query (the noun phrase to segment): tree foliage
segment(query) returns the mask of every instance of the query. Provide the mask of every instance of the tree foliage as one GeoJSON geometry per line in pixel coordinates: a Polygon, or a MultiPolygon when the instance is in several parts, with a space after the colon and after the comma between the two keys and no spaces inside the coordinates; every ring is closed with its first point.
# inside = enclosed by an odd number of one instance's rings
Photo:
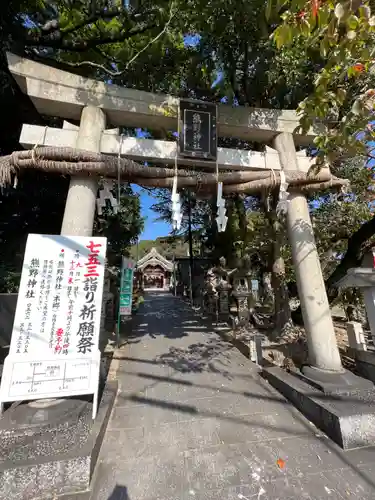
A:
{"type": "MultiPolygon", "coordinates": [[[[253,106],[278,109],[300,109],[303,129],[318,120],[324,121],[326,129],[316,140],[318,154],[335,160],[332,164],[335,175],[349,178],[353,184],[346,195],[320,194],[309,199],[315,227],[319,252],[324,262],[328,291],[348,266],[357,265],[375,231],[375,222],[368,203],[372,201],[372,170],[366,170],[366,158],[357,156],[369,154],[364,145],[374,136],[370,121],[372,117],[374,32],[372,2],[339,2],[331,0],[269,0],[267,9],[264,0],[230,0],[226,2],[194,0],[188,2],[163,0],[125,3],[114,0],[17,0],[8,3],[0,13],[0,37],[3,48],[80,74],[131,88],[219,102],[224,99],[229,105],[253,106]]],[[[191,207],[195,254],[210,255],[215,259],[223,254],[232,266],[238,257],[250,252],[257,273],[271,270],[275,236],[271,220],[264,209],[267,193],[261,198],[233,196],[227,199],[229,222],[225,234],[216,232],[216,200],[201,200],[182,190],[184,218],[181,235],[186,239],[188,229],[188,205],[191,207]]],[[[52,218],[47,231],[58,233],[68,181],[56,177],[47,181],[30,173],[28,183],[11,192],[12,211],[30,227],[45,227],[42,219],[47,210],[38,187],[43,184],[51,193],[52,218]],[[39,219],[27,220],[27,213],[39,213],[39,219]]],[[[11,79],[2,53],[0,63],[2,86],[1,102],[9,118],[0,120],[1,149],[4,154],[16,148],[21,122],[45,123],[45,117],[38,116],[11,79]]],[[[98,221],[98,230],[112,237],[113,256],[125,250],[126,242],[133,242],[143,225],[139,215],[139,201],[127,190],[119,220],[108,212],[106,221],[98,221]]],[[[169,193],[157,189],[155,210],[162,219],[170,220],[169,193]]],[[[261,149],[263,145],[224,137],[219,140],[219,146],[246,149],[261,149]]],[[[294,280],[289,247],[285,244],[283,250],[287,279],[293,286],[294,280]]],[[[12,240],[10,215],[4,215],[2,235],[7,242],[12,240]]],[[[150,137],[172,140],[174,131],[150,131],[150,137]]],[[[14,227],[15,241],[22,241],[14,227]]],[[[16,254],[9,246],[9,258],[16,254]]]]}
{"type": "MultiPolygon", "coordinates": [[[[89,6],[86,2],[52,2],[28,0],[24,2],[8,2],[0,11],[0,104],[2,111],[0,122],[0,154],[8,154],[15,150],[20,149],[19,136],[23,123],[57,126],[61,126],[63,122],[59,118],[39,116],[31,102],[21,91],[9,73],[4,50],[11,50],[22,55],[33,58],[53,61],[57,65],[63,58],[65,39],[78,48],[80,36],[82,42],[92,40],[96,35],[95,29],[90,33],[90,23],[83,24],[83,14],[89,6]]],[[[7,292],[17,290],[25,245],[28,233],[60,234],[61,226],[69,180],[59,175],[47,175],[34,171],[20,173],[17,187],[4,189],[0,194],[0,201],[3,208],[0,220],[0,238],[2,249],[2,264],[0,270],[0,291],[7,292]]],[[[125,252],[130,244],[135,241],[142,229],[143,222],[140,216],[139,199],[133,195],[131,187],[123,188],[122,209],[118,217],[107,210],[104,218],[95,221],[98,233],[109,237],[109,264],[118,264],[119,254],[125,252]]],[[[106,9],[104,2],[100,9],[106,9]]]]}
{"type": "Polygon", "coordinates": [[[185,238],[182,236],[170,236],[166,237],[159,237],[154,240],[141,240],[137,244],[132,246],[130,252],[131,257],[136,260],[142,258],[154,248],[164,257],[172,261],[174,258],[187,257],[189,248],[185,238]]]}
{"type": "Polygon", "coordinates": [[[102,216],[97,215],[94,228],[95,234],[106,237],[108,241],[107,252],[108,265],[121,268],[121,257],[129,255],[131,247],[136,242],[144,227],[144,220],[140,215],[140,203],[139,196],[134,193],[131,185],[121,185],[120,192],[120,207],[117,213],[114,213],[113,208],[107,205],[104,209],[102,216]]]}
{"type": "Polygon", "coordinates": [[[375,2],[367,1],[326,1],[316,0],[312,1],[300,0],[277,2],[268,0],[268,18],[281,21],[274,31],[272,37],[281,53],[293,51],[296,45],[305,57],[309,58],[314,54],[318,54],[319,59],[315,71],[313,82],[313,91],[301,101],[298,108],[301,114],[301,128],[306,131],[317,120],[322,121],[326,126],[315,141],[320,155],[332,159],[340,155],[353,155],[366,152],[366,143],[374,138],[371,122],[373,117],[375,92],[374,42],[375,38],[375,17],[372,11],[375,2]]]}

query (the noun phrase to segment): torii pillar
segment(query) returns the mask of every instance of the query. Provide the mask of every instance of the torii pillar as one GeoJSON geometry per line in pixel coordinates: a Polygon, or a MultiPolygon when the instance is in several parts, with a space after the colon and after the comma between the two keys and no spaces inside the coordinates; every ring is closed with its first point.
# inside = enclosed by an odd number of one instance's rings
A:
{"type": "MultiPolygon", "coordinates": [[[[61,235],[72,236],[91,236],[92,234],[95,214],[98,185],[98,180],[96,176],[83,175],[85,176],[71,176],[70,183],[65,208],[61,231],[61,235]]],[[[101,139],[106,126],[106,116],[102,109],[88,104],[82,111],[80,125],[76,144],[76,148],[96,153],[100,153],[101,139]]]]}
{"type": "MultiPolygon", "coordinates": [[[[305,376],[322,384],[358,385],[358,378],[343,369],[337,343],[327,295],[314,235],[307,199],[303,193],[295,191],[290,193],[287,212],[286,216],[289,240],[291,246],[297,284],[308,345],[308,365],[301,369],[305,376]]],[[[286,171],[298,171],[299,169],[293,137],[292,133],[282,132],[274,138],[274,147],[278,151],[282,169],[286,171]]]]}

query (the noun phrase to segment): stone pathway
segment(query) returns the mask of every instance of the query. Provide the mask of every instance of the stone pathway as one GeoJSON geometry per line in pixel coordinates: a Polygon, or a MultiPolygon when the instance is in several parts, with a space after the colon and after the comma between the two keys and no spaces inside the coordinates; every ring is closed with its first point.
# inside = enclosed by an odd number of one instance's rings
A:
{"type": "Polygon", "coordinates": [[[360,499],[375,499],[375,449],[369,448],[344,453],[303,417],[260,377],[255,365],[234,348],[208,329],[181,300],[165,293],[151,293],[146,299],[128,344],[116,352],[117,374],[120,390],[100,454],[92,500],[213,500],[360,499]]]}

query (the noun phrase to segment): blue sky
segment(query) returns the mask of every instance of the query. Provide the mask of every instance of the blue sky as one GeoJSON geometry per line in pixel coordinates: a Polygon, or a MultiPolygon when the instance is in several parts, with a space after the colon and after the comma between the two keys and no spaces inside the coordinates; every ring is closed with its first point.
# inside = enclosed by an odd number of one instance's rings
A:
{"type": "Polygon", "coordinates": [[[171,230],[171,226],[169,224],[159,221],[156,222],[157,214],[150,207],[155,203],[155,199],[147,193],[141,191],[140,187],[136,185],[133,185],[133,191],[140,193],[141,211],[141,215],[146,218],[144,230],[140,237],[140,240],[153,240],[160,236],[164,236],[169,234],[171,230]]]}
{"type": "MultiPolygon", "coordinates": [[[[171,230],[171,226],[164,222],[156,221],[157,215],[151,208],[156,200],[149,194],[139,186],[133,184],[132,187],[134,192],[140,194],[141,214],[146,220],[145,221],[144,230],[140,236],[140,240],[153,240],[160,236],[165,236],[169,234],[171,230]]],[[[136,129],[136,136],[141,138],[150,136],[141,129],[136,129]]]]}

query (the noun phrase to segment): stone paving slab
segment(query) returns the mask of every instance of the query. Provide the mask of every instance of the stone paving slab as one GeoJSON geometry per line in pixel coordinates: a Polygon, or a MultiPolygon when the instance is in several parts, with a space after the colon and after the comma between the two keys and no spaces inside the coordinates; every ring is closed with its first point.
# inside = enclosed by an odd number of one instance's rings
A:
{"type": "Polygon", "coordinates": [[[165,293],[148,295],[128,344],[116,352],[118,378],[120,389],[101,451],[92,500],[199,500],[356,499],[366,500],[375,499],[375,447],[344,452],[308,421],[260,377],[257,367],[228,343],[204,326],[185,303],[165,293]]]}

